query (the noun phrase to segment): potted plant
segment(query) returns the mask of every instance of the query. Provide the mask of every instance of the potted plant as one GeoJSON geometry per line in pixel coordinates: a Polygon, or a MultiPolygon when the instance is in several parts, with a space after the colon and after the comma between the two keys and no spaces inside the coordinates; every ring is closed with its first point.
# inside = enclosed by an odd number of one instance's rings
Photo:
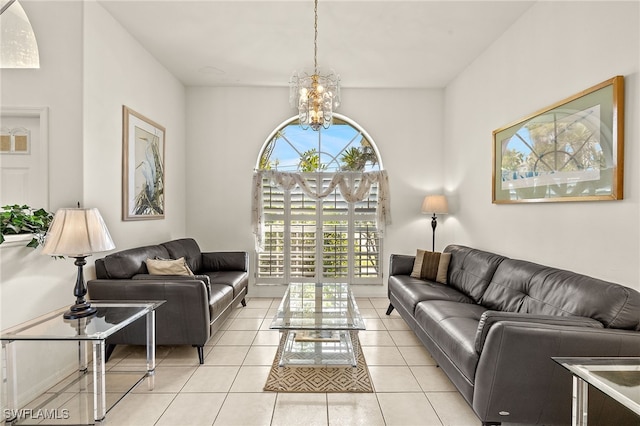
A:
{"type": "Polygon", "coordinates": [[[7,205],[2,207],[3,211],[0,214],[0,244],[4,243],[6,235],[33,234],[33,238],[28,242],[27,247],[35,248],[44,243],[44,237],[53,219],[53,214],[41,208],[35,209],[27,205],[16,205],[7,205]]]}

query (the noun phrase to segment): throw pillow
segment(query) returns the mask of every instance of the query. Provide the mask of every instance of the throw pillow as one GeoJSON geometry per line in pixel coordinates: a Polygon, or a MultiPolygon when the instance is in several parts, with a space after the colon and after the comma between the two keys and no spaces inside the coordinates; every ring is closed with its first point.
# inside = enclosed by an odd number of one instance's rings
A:
{"type": "Polygon", "coordinates": [[[442,253],[440,257],[436,279],[435,281],[443,284],[447,284],[448,269],[451,257],[451,253],[442,253]]]}
{"type": "Polygon", "coordinates": [[[149,274],[154,275],[194,275],[187,265],[185,258],[183,257],[175,260],[169,259],[146,259],[146,264],[149,274]]]}
{"type": "Polygon", "coordinates": [[[434,252],[418,249],[416,255],[412,272],[411,277],[430,280],[445,284],[447,283],[447,276],[448,266],[452,255],[449,253],[434,252]]]}

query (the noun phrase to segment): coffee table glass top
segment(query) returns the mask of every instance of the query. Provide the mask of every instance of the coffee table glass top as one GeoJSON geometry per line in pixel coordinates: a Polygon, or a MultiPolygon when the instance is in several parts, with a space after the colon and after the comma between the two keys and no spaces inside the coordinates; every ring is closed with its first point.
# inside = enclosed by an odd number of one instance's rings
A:
{"type": "Polygon", "coordinates": [[[69,309],[68,305],[53,312],[48,313],[32,320],[4,330],[0,334],[0,340],[99,340],[104,339],[160,306],[165,301],[140,301],[132,302],[120,301],[116,302],[106,301],[92,301],[91,305],[97,308],[97,314],[79,319],[64,319],[62,314],[69,309]]]}
{"type": "Polygon", "coordinates": [[[365,326],[352,293],[348,284],[344,283],[290,283],[270,327],[274,329],[289,330],[364,330],[365,326]]]}
{"type": "Polygon", "coordinates": [[[573,374],[596,388],[633,411],[640,415],[640,357],[595,357],[559,358],[552,358],[573,374]]]}

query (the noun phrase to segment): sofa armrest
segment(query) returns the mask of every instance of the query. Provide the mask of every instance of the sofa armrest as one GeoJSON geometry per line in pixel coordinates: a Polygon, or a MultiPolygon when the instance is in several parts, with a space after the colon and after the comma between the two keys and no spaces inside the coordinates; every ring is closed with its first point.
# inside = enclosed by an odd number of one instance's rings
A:
{"type": "Polygon", "coordinates": [[[179,281],[188,280],[200,280],[206,283],[210,280],[208,275],[165,275],[143,274],[136,274],[130,279],[134,280],[157,281],[163,281],[161,282],[181,280],[179,281]]]}
{"type": "Polygon", "coordinates": [[[640,356],[640,332],[616,329],[568,326],[555,324],[544,324],[532,322],[499,321],[489,331],[476,368],[474,382],[473,408],[477,415],[486,422],[495,421],[519,423],[528,422],[535,417],[543,424],[564,424],[570,420],[571,408],[571,375],[561,366],[553,361],[551,357],[599,357],[640,356]]]}
{"type": "Polygon", "coordinates": [[[160,280],[164,282],[169,281],[174,281],[178,280],[182,281],[187,280],[198,280],[204,282],[207,289],[207,293],[210,298],[211,294],[211,288],[210,277],[207,275],[162,275],[162,276],[150,274],[136,274],[131,279],[133,280],[158,281],[160,280]]]}
{"type": "Polygon", "coordinates": [[[598,321],[587,317],[571,316],[539,315],[512,312],[496,311],[486,311],[481,316],[476,333],[475,340],[475,348],[477,353],[481,353],[485,343],[486,337],[492,326],[499,322],[504,321],[541,324],[549,324],[565,326],[590,327],[595,328],[603,328],[603,324],[598,321]]]}
{"type": "Polygon", "coordinates": [[[391,254],[390,258],[389,275],[411,275],[415,259],[415,256],[404,255],[398,254],[391,254]]]}
{"type": "MultiPolygon", "coordinates": [[[[204,282],[200,280],[169,280],[165,279],[147,280],[115,280],[96,279],[87,281],[88,295],[93,300],[163,300],[167,301],[156,310],[156,339],[158,344],[204,344],[210,336],[210,316],[208,292],[204,282]]],[[[144,344],[145,333],[133,327],[126,332],[135,334],[128,343],[135,344],[144,344]]]]}
{"type": "Polygon", "coordinates": [[[248,253],[243,251],[237,252],[202,252],[202,267],[201,271],[211,272],[216,271],[248,271],[248,253]]]}

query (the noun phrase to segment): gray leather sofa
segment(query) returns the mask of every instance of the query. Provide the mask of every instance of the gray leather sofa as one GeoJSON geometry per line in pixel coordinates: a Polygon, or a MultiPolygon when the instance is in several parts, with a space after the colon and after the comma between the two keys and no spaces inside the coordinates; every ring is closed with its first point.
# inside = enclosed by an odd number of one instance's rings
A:
{"type": "MultiPolygon", "coordinates": [[[[598,356],[640,356],[640,293],[630,288],[578,274],[459,245],[450,245],[443,251],[451,253],[446,285],[410,277],[415,257],[404,255],[391,255],[388,288],[390,303],[387,315],[395,309],[411,328],[485,425],[498,424],[502,422],[532,424],[570,424],[572,386],[570,374],[551,357],[598,356]]],[[[593,394],[589,399],[590,424],[618,425],[639,424],[640,420],[629,411],[601,394],[593,394]]]]}
{"type": "MultiPolygon", "coordinates": [[[[216,332],[238,303],[246,306],[245,297],[248,290],[248,252],[202,252],[194,239],[185,238],[154,245],[130,249],[114,253],[95,261],[96,279],[87,281],[88,296],[94,300],[166,300],[156,311],[156,344],[161,345],[191,345],[197,348],[200,364],[204,362],[203,347],[209,338],[216,332]],[[177,259],[185,257],[188,267],[195,275],[150,275],[145,264],[146,259],[177,259]]],[[[146,330],[144,321],[138,321],[107,339],[107,356],[111,354],[116,344],[146,345],[146,330]]]]}

